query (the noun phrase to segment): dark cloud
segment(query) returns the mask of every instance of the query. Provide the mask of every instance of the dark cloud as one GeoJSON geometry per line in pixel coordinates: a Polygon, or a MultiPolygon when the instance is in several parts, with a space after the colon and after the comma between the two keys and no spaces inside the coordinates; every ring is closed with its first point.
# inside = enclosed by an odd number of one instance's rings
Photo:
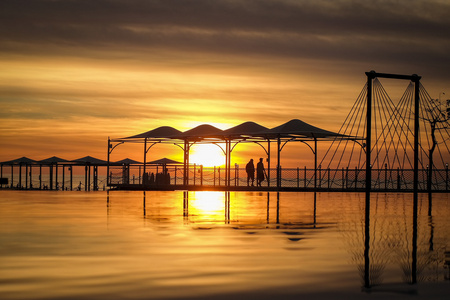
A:
{"type": "Polygon", "coordinates": [[[450,49],[449,35],[450,21],[445,12],[450,11],[450,4],[443,1],[243,1],[221,1],[197,0],[175,1],[125,1],[114,0],[84,1],[80,0],[44,1],[3,0],[0,4],[0,50],[9,53],[85,56],[100,56],[112,59],[118,56],[129,56],[144,60],[149,53],[172,51],[188,56],[192,53],[200,53],[220,55],[253,56],[257,55],[282,59],[315,59],[329,61],[368,61],[378,64],[417,64],[419,68],[434,68],[435,72],[445,73],[440,66],[450,64],[448,53],[450,49]]]}

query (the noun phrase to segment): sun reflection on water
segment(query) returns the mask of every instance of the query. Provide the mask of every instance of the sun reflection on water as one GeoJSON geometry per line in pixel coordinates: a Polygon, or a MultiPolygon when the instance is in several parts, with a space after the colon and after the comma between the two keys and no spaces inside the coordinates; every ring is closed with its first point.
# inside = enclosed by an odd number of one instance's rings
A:
{"type": "Polygon", "coordinates": [[[205,191],[200,192],[195,192],[189,193],[189,200],[188,204],[189,208],[189,217],[190,221],[195,222],[222,223],[224,222],[225,216],[226,196],[223,192],[205,191]]]}

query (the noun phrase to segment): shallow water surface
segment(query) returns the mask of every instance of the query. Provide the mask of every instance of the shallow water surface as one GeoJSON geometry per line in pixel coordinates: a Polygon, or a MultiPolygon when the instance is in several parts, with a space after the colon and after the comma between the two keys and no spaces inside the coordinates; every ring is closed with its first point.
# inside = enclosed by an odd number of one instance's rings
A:
{"type": "Polygon", "coordinates": [[[196,192],[150,192],[134,191],[86,192],[18,191],[0,190],[0,299],[246,299],[297,298],[302,295],[329,298],[383,298],[387,295],[396,298],[439,298],[449,294],[449,278],[450,222],[448,217],[450,210],[449,194],[434,194],[431,203],[426,195],[419,195],[417,219],[413,219],[413,194],[371,194],[370,222],[365,220],[365,195],[356,193],[196,192]]]}

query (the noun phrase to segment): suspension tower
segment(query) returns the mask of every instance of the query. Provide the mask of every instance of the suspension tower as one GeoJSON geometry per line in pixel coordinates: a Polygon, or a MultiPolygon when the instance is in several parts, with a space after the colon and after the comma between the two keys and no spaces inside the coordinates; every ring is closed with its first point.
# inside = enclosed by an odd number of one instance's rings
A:
{"type": "Polygon", "coordinates": [[[371,137],[372,115],[372,81],[376,78],[384,78],[408,80],[414,82],[414,155],[413,191],[416,196],[418,192],[419,154],[419,121],[420,83],[421,76],[415,74],[411,75],[403,75],[382,73],[378,73],[374,71],[370,71],[365,73],[367,77],[367,105],[366,150],[366,196],[370,195],[372,178],[371,175],[371,137]]]}

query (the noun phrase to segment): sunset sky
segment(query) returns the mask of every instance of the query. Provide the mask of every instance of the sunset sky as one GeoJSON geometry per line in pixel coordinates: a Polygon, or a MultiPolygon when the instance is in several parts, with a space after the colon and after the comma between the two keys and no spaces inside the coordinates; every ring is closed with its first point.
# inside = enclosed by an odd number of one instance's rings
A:
{"type": "MultiPolygon", "coordinates": [[[[450,99],[450,0],[312,1],[292,0],[231,1],[217,0],[156,1],[116,0],[79,0],[49,1],[1,0],[0,5],[0,162],[26,156],[35,159],[43,159],[54,155],[72,160],[87,155],[106,159],[107,137],[116,138],[137,134],[166,124],[183,131],[204,123],[225,129],[250,120],[271,128],[293,119],[300,119],[315,126],[334,131],[338,130],[367,80],[364,72],[372,70],[379,72],[422,76],[422,83],[433,98],[450,99]]],[[[393,99],[402,94],[408,83],[387,81],[385,86],[393,99]]],[[[142,154],[131,147],[122,150],[114,157],[118,160],[127,157],[142,160],[142,154]]],[[[181,156],[181,151],[172,145],[174,152],[152,158],[181,156]]]]}

